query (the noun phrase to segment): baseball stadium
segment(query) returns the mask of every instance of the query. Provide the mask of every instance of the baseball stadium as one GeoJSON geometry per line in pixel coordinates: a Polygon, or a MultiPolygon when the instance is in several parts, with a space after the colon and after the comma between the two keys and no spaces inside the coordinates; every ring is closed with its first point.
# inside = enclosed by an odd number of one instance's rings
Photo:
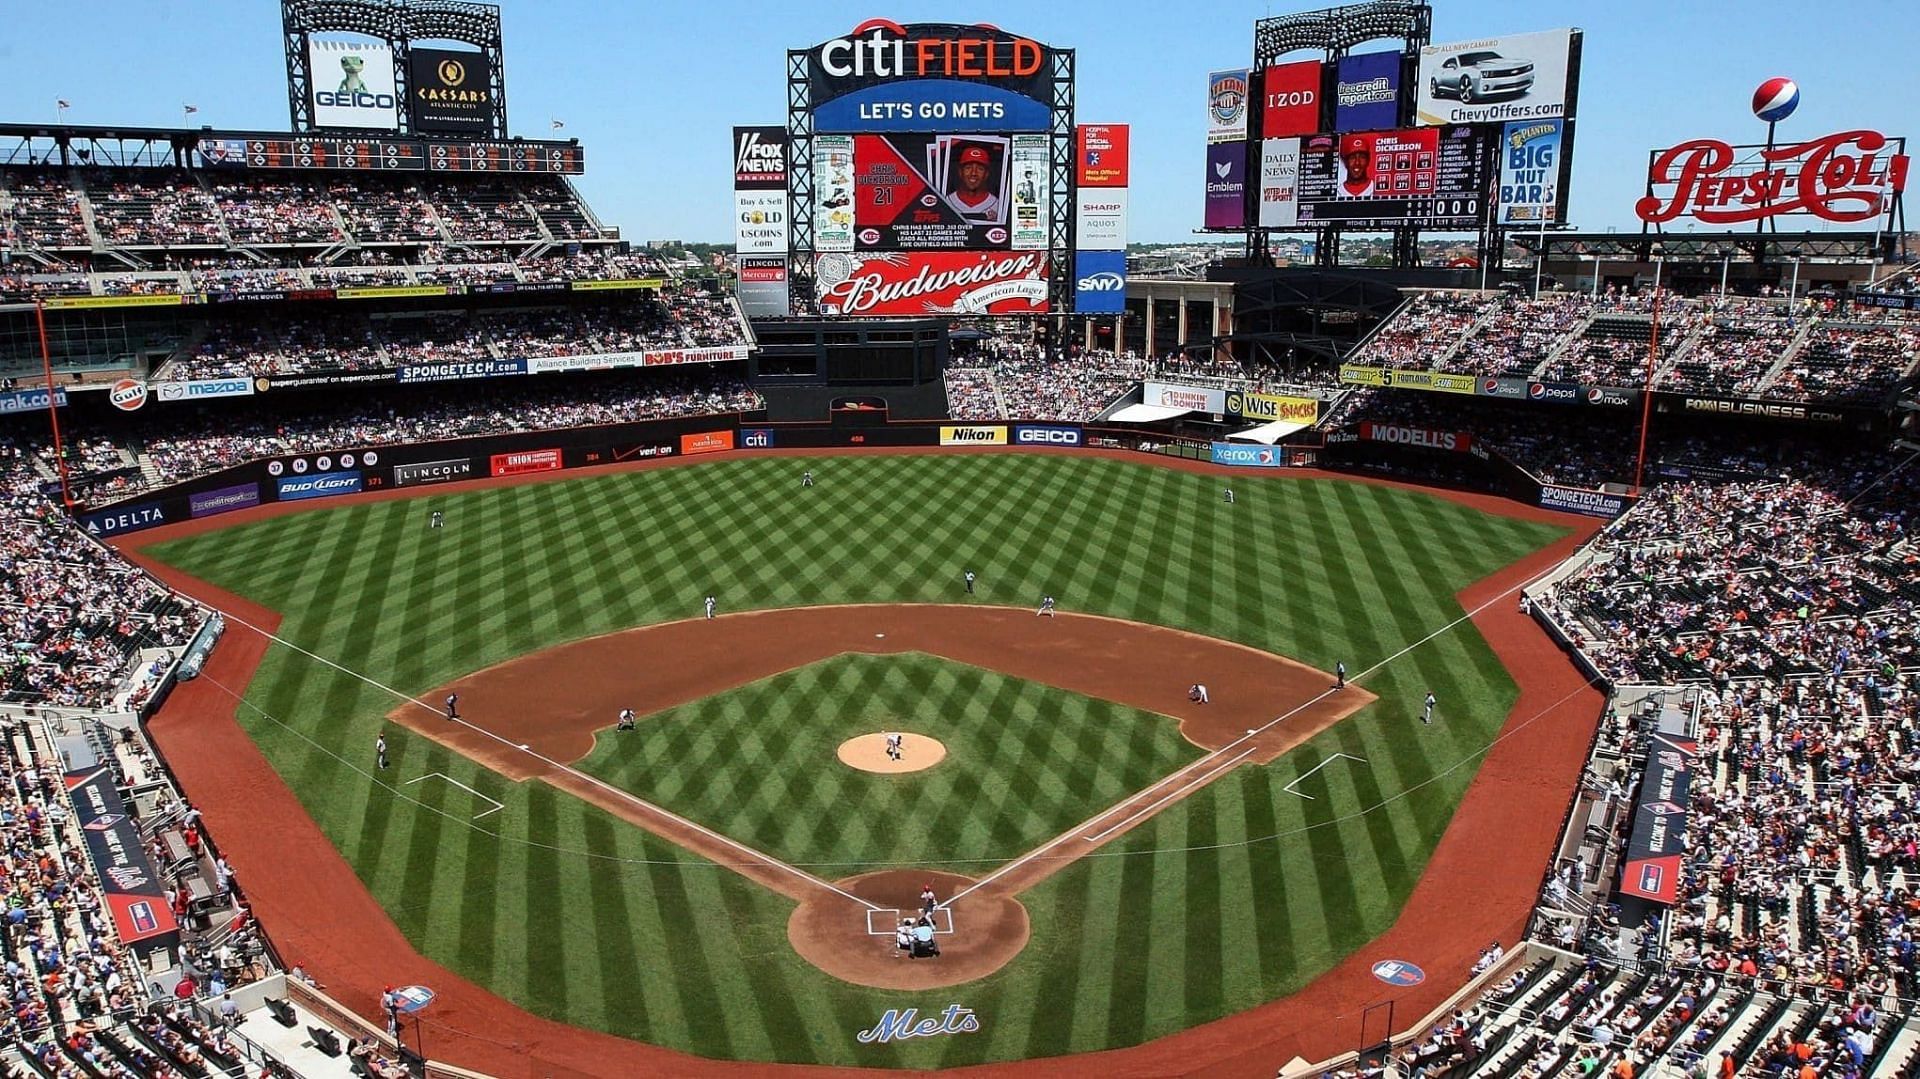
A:
{"type": "Polygon", "coordinates": [[[1765,140],[1725,132],[1648,151],[1636,233],[1569,222],[1587,30],[1537,28],[1489,38],[1422,1],[1380,0],[1265,17],[1215,34],[1223,69],[1191,71],[1195,170],[1204,76],[1207,180],[1187,223],[1205,242],[1150,246],[1129,240],[1129,198],[1155,132],[1077,115],[1093,52],[987,23],[796,17],[818,33],[752,63],[784,114],[723,118],[687,182],[732,192],[732,244],[637,243],[586,200],[588,147],[555,118],[533,138],[508,125],[502,8],[463,0],[281,0],[288,127],[92,125],[0,122],[0,867],[1,1079],[849,1075],[881,1068],[1032,1077],[1915,1079],[1920,1052],[1920,269],[1904,229],[1905,139],[1806,121],[1793,79],[1743,72],[1765,140]]]}

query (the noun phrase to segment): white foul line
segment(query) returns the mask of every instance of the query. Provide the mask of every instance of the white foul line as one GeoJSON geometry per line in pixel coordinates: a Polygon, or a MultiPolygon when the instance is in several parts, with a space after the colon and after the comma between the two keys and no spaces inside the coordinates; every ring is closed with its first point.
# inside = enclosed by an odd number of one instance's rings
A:
{"type": "Polygon", "coordinates": [[[492,808],[475,815],[472,819],[476,820],[503,809],[504,804],[484,794],[465,784],[439,772],[433,772],[408,781],[405,785],[412,785],[430,778],[439,778],[466,791],[475,797],[485,800],[493,804],[492,808]]]}
{"type": "MultiPolygon", "coordinates": [[[[1183,795],[1187,788],[1197,783],[1184,781],[1171,790],[1154,799],[1124,819],[1096,834],[1083,836],[1087,842],[1097,843],[1114,834],[1124,830],[1137,820],[1158,810],[1162,805],[1183,795]]],[[[1257,748],[1249,746],[1223,765],[1209,773],[1201,782],[1216,778],[1236,765],[1257,748]]]]}
{"type": "Polygon", "coordinates": [[[1283,792],[1295,794],[1306,799],[1313,800],[1313,796],[1294,790],[1295,785],[1337,759],[1343,758],[1366,763],[1365,758],[1340,752],[1336,752],[1293,780],[1283,788],[1283,792]]]}
{"type": "MultiPolygon", "coordinates": [[[[781,870],[871,909],[878,909],[876,905],[805,871],[756,850],[726,836],[585,773],[460,718],[449,718],[439,709],[390,686],[285,639],[230,612],[220,611],[227,621],[244,627],[268,639],[407,702],[449,723],[455,723],[502,745],[510,746],[549,767],[602,790],[615,797],[640,806],[683,827],[690,829],[748,856],[749,862],[781,870]]],[[[210,609],[221,610],[208,603],[210,609]]]]}

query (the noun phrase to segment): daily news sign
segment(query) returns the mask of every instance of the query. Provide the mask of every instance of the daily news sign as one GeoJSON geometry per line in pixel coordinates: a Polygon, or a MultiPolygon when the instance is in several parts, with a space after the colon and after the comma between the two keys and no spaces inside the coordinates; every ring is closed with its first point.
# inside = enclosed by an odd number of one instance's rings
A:
{"type": "Polygon", "coordinates": [[[1910,159],[1904,153],[1904,141],[1873,131],[1854,129],[1796,143],[1773,146],[1735,146],[1713,139],[1695,139],[1652,154],[1649,168],[1648,193],[1636,203],[1636,214],[1645,222],[1657,224],[1685,216],[1707,224],[1735,224],[1788,215],[1809,215],[1834,223],[1868,222],[1888,212],[1894,196],[1903,191],[1910,159]]]}

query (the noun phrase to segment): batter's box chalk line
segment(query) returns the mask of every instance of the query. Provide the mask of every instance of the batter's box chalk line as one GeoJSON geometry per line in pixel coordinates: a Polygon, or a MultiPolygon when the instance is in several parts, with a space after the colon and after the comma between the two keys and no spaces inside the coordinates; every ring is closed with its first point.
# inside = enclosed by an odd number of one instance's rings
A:
{"type": "MultiPolygon", "coordinates": [[[[897,908],[870,908],[864,912],[869,936],[893,937],[902,918],[902,911],[897,908]]],[[[950,935],[955,932],[952,911],[949,907],[939,906],[933,912],[935,935],[950,935]]]]}
{"type": "Polygon", "coordinates": [[[439,772],[432,772],[407,781],[405,785],[413,785],[432,778],[438,778],[469,793],[476,798],[491,803],[491,807],[475,815],[472,819],[477,820],[503,809],[504,804],[483,794],[471,787],[439,772]]]}

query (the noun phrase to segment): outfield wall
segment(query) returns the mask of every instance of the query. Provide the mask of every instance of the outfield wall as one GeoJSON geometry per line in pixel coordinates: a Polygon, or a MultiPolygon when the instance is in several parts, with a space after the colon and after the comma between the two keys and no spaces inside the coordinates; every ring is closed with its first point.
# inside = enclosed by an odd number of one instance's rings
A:
{"type": "Polygon", "coordinates": [[[1339,468],[1493,492],[1527,505],[1604,517],[1618,515],[1631,501],[1623,496],[1547,485],[1466,435],[1373,424],[1328,433],[1323,444],[1268,446],[1250,443],[1197,442],[1148,431],[1054,422],[861,422],[857,417],[822,423],[770,423],[757,411],[379,446],[344,445],[334,450],[267,457],[105,506],[76,511],[75,518],[94,537],[102,539],[278,502],[317,500],[402,488],[424,488],[463,480],[520,476],[586,467],[735,450],[888,447],[1000,447],[1041,451],[1092,448],[1126,448],[1197,457],[1228,469],[1339,468]]]}

